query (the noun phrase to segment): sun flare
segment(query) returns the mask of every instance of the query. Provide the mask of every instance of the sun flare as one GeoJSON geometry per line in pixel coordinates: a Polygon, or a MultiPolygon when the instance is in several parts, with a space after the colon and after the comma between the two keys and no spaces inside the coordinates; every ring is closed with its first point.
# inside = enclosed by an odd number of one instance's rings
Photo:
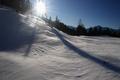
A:
{"type": "Polygon", "coordinates": [[[36,4],[35,5],[35,11],[37,15],[41,16],[42,14],[42,16],[46,14],[47,10],[46,11],[46,6],[44,2],[40,0],[37,0],[36,4]]]}

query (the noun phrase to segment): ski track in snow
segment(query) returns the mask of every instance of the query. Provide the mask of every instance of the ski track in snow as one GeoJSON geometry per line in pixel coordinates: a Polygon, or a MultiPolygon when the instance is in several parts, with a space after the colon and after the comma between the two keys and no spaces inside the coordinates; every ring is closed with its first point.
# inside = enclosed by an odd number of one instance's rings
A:
{"type": "MultiPolygon", "coordinates": [[[[119,55],[120,49],[120,39],[118,38],[104,37],[99,37],[79,36],[81,37],[70,36],[61,32],[54,28],[51,28],[45,24],[42,24],[42,20],[40,24],[38,20],[37,22],[33,23],[35,25],[32,27],[36,27],[40,31],[36,34],[38,38],[31,45],[27,45],[14,51],[1,51],[0,54],[0,80],[120,80],[120,53],[119,55]]],[[[24,19],[26,18],[20,15],[19,16],[26,26],[32,26],[28,23],[32,23],[31,19],[28,21],[24,19]]],[[[1,12],[5,9],[0,9],[0,17],[6,16],[1,12]]],[[[8,15],[10,16],[9,12],[12,14],[12,11],[10,11],[4,10],[7,11],[8,15]]],[[[13,14],[16,15],[18,14],[13,14]]],[[[1,22],[1,18],[0,19],[1,22]]]]}

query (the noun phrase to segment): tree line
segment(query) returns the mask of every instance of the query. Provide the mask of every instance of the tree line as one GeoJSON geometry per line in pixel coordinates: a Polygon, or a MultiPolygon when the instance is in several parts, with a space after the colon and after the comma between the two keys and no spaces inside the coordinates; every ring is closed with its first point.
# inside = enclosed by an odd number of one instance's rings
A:
{"type": "Polygon", "coordinates": [[[77,24],[77,27],[70,26],[65,24],[66,23],[61,22],[57,16],[55,21],[54,22],[51,18],[51,17],[48,19],[44,17],[43,16],[43,20],[45,20],[48,24],[49,26],[54,27],[61,31],[70,35],[77,36],[85,35],[86,36],[109,36],[116,37],[120,37],[120,27],[119,29],[115,29],[108,27],[104,27],[100,25],[95,26],[87,28],[85,26],[80,19],[78,26],[77,24]]]}
{"type": "Polygon", "coordinates": [[[0,5],[7,6],[12,8],[18,12],[24,13],[25,12],[31,8],[31,5],[30,0],[0,0],[0,5]]]}
{"type": "MultiPolygon", "coordinates": [[[[68,35],[78,36],[82,35],[93,36],[107,36],[120,37],[120,29],[113,29],[108,27],[104,27],[100,25],[95,26],[87,28],[85,26],[80,19],[78,26],[77,24],[77,27],[70,26],[65,24],[66,23],[61,22],[57,16],[55,21],[54,22],[51,18],[51,17],[48,19],[44,17],[41,18],[46,21],[49,25],[49,26],[54,27],[55,27],[60,30],[64,32],[65,33],[70,34],[68,35]]],[[[30,0],[0,0],[0,5],[6,6],[10,7],[14,9],[18,12],[24,13],[32,8],[32,6],[30,2],[30,0]]]]}

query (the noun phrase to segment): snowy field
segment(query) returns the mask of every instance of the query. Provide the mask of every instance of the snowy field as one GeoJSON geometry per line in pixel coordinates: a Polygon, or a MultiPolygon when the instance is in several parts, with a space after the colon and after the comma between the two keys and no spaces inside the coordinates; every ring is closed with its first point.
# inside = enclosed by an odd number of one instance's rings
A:
{"type": "Polygon", "coordinates": [[[70,36],[61,32],[54,28],[51,28],[41,20],[39,21],[32,18],[26,18],[25,16],[16,14],[12,11],[10,10],[0,9],[0,27],[6,25],[12,26],[16,25],[19,26],[23,26],[30,27],[35,28],[39,31],[35,31],[33,36],[37,36],[37,40],[36,38],[32,43],[26,44],[22,47],[18,49],[6,51],[4,50],[0,51],[0,80],[120,80],[120,39],[118,38],[104,37],[99,37],[79,36],[81,37],[70,36]],[[12,25],[9,21],[11,20],[14,22],[15,20],[16,22],[12,25]],[[18,25],[19,22],[17,22],[16,20],[19,18],[21,22],[19,23],[22,23],[18,25]],[[9,19],[10,15],[13,18],[9,19]],[[3,21],[2,17],[3,18],[5,19],[3,21]],[[5,21],[7,22],[2,22],[5,21]]]}

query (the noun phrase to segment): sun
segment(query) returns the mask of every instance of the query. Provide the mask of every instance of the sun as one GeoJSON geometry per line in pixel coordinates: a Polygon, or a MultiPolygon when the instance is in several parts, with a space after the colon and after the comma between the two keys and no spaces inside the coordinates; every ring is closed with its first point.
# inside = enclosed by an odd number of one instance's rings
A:
{"type": "Polygon", "coordinates": [[[35,13],[40,16],[44,16],[45,15],[47,11],[45,3],[41,0],[37,0],[37,1],[34,8],[35,9],[35,13]]]}

